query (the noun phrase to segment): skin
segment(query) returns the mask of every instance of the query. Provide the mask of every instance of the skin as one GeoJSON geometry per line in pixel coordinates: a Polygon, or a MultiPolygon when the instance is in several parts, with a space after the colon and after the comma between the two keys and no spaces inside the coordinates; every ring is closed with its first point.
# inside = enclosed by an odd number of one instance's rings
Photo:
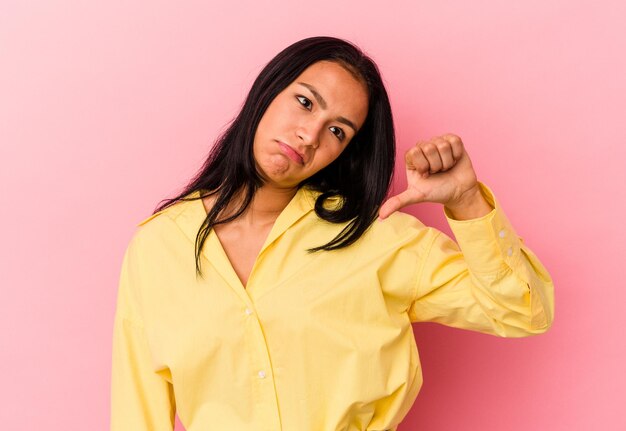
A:
{"type": "MultiPolygon", "coordinates": [[[[232,222],[216,226],[215,231],[236,273],[245,287],[256,258],[276,219],[296,193],[298,184],[328,165],[338,157],[366,120],[368,105],[367,88],[349,72],[337,63],[322,61],[310,66],[300,75],[271,102],[258,125],[253,144],[253,152],[257,167],[265,183],[257,191],[246,212],[232,222]],[[288,145],[303,156],[303,162],[292,160],[278,142],[288,145]],[[303,83],[313,87],[326,103],[324,108],[308,87],[298,83],[303,83]],[[356,130],[338,120],[338,116],[347,119],[355,126],[356,130]]],[[[207,211],[211,208],[212,197],[206,197],[204,203],[207,211]]],[[[234,202],[227,212],[236,207],[234,202]]]]}
{"type": "Polygon", "coordinates": [[[433,202],[442,203],[451,213],[456,220],[465,220],[484,216],[493,210],[480,191],[474,169],[460,137],[453,134],[445,134],[426,141],[420,141],[405,153],[405,168],[407,180],[407,189],[401,193],[390,198],[381,206],[378,219],[383,220],[395,211],[408,205],[423,202],[433,202]]]}
{"type": "Polygon", "coordinates": [[[254,145],[254,156],[258,167],[265,180],[264,191],[280,191],[289,196],[295,194],[299,183],[327,166],[341,154],[356,133],[349,125],[337,120],[340,116],[346,118],[359,130],[367,116],[368,100],[366,87],[339,64],[333,62],[321,61],[310,66],[273,100],[262,118],[256,131],[254,145]],[[290,159],[281,148],[277,141],[285,143],[303,156],[303,164],[290,159]],[[312,87],[323,99],[324,105],[317,100],[313,92],[307,86],[312,87]]]}
{"type": "MultiPolygon", "coordinates": [[[[244,288],[258,253],[278,216],[294,196],[299,183],[327,166],[339,156],[366,120],[368,105],[366,86],[340,65],[334,62],[320,61],[310,66],[272,101],[258,125],[254,140],[253,151],[257,167],[265,182],[257,191],[245,213],[232,222],[216,226],[215,231],[244,288]],[[281,142],[301,155],[294,160],[281,142]],[[320,102],[313,91],[323,98],[324,103],[320,102]],[[353,125],[356,130],[346,124],[346,120],[353,125]]],[[[407,190],[388,199],[379,210],[379,221],[407,205],[422,202],[438,202],[444,204],[458,220],[475,218],[489,213],[492,209],[479,191],[475,172],[460,138],[450,133],[418,143],[405,153],[407,184],[407,190]]],[[[212,197],[206,197],[203,202],[208,212],[212,206],[212,197]]]]}

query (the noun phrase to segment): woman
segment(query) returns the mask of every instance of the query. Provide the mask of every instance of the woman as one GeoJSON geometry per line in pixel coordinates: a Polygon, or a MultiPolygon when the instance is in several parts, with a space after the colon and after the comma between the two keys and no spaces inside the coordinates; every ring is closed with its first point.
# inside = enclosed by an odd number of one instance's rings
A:
{"type": "Polygon", "coordinates": [[[351,43],[331,37],[313,37],[292,44],[271,60],[256,79],[239,115],[219,139],[201,171],[179,196],[164,203],[153,215],[141,222],[127,249],[122,266],[114,328],[111,430],[172,430],[176,411],[186,430],[395,430],[410,408],[420,388],[422,377],[411,322],[429,321],[505,337],[520,337],[544,332],[551,326],[553,313],[553,283],[546,269],[516,234],[491,190],[477,179],[460,137],[448,134],[417,144],[405,154],[408,189],[383,203],[392,179],[395,149],[393,122],[387,94],[375,64],[351,43]],[[423,201],[440,202],[458,242],[397,209],[407,205],[423,201]]]}

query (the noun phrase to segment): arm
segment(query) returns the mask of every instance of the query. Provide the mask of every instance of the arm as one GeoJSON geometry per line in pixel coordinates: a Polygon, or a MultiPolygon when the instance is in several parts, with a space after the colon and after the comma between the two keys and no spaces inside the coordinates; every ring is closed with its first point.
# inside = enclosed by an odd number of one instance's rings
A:
{"type": "MultiPolygon", "coordinates": [[[[409,309],[411,321],[431,321],[454,327],[468,329],[505,337],[521,337],[545,332],[552,324],[554,309],[554,298],[553,283],[549,274],[536,256],[517,235],[492,192],[485,184],[479,183],[481,193],[492,209],[488,214],[465,220],[454,219],[451,208],[444,208],[445,214],[459,245],[443,233],[433,229],[429,250],[420,270],[416,282],[414,300],[409,309]]],[[[462,219],[463,210],[459,208],[453,214],[462,219]]]]}
{"type": "Polygon", "coordinates": [[[175,403],[172,384],[154,371],[148,342],[145,335],[143,323],[140,317],[136,292],[137,286],[141,279],[140,274],[141,269],[139,263],[141,256],[137,251],[137,238],[135,237],[126,251],[122,266],[119,284],[113,334],[111,388],[111,410],[110,427],[111,431],[158,431],[165,430],[170,431],[174,429],[175,403]]]}

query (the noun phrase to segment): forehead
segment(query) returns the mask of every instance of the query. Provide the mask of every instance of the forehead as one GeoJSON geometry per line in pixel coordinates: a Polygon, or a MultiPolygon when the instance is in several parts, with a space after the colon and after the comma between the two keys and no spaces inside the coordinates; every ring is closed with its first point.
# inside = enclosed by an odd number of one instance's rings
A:
{"type": "Polygon", "coordinates": [[[344,86],[349,86],[362,91],[366,91],[365,84],[360,80],[351,72],[338,62],[322,60],[324,61],[319,61],[307,67],[294,81],[295,84],[300,80],[305,79],[332,87],[338,84],[344,86]]]}
{"type": "Polygon", "coordinates": [[[324,60],[320,60],[308,66],[301,74],[301,76],[306,74],[319,73],[325,72],[326,73],[335,73],[344,75],[357,79],[350,70],[339,61],[324,60]]]}

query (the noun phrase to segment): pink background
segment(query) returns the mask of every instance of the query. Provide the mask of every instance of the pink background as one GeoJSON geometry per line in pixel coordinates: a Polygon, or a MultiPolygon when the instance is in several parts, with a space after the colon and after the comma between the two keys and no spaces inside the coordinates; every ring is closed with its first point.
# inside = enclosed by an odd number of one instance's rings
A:
{"type": "MultiPolygon", "coordinates": [[[[480,179],[493,189],[516,229],[551,272],[556,286],[556,319],[549,333],[533,338],[504,339],[428,324],[414,325],[425,376],[423,389],[400,430],[624,430],[625,344],[624,339],[626,288],[623,277],[626,146],[626,42],[624,1],[425,1],[381,2],[365,8],[360,0],[234,4],[188,1],[31,2],[3,0],[0,15],[0,112],[1,268],[0,358],[3,375],[0,396],[0,424],[10,430],[108,430],[111,334],[118,278],[123,252],[137,222],[148,216],[160,200],[174,194],[198,169],[215,137],[237,112],[255,76],[269,59],[292,42],[312,35],[333,35],[355,41],[379,63],[394,107],[400,155],[416,141],[449,132],[461,135],[480,179]]],[[[404,210],[450,234],[438,204],[422,204],[404,210]]],[[[398,186],[405,181],[399,170],[398,186]]]]}

